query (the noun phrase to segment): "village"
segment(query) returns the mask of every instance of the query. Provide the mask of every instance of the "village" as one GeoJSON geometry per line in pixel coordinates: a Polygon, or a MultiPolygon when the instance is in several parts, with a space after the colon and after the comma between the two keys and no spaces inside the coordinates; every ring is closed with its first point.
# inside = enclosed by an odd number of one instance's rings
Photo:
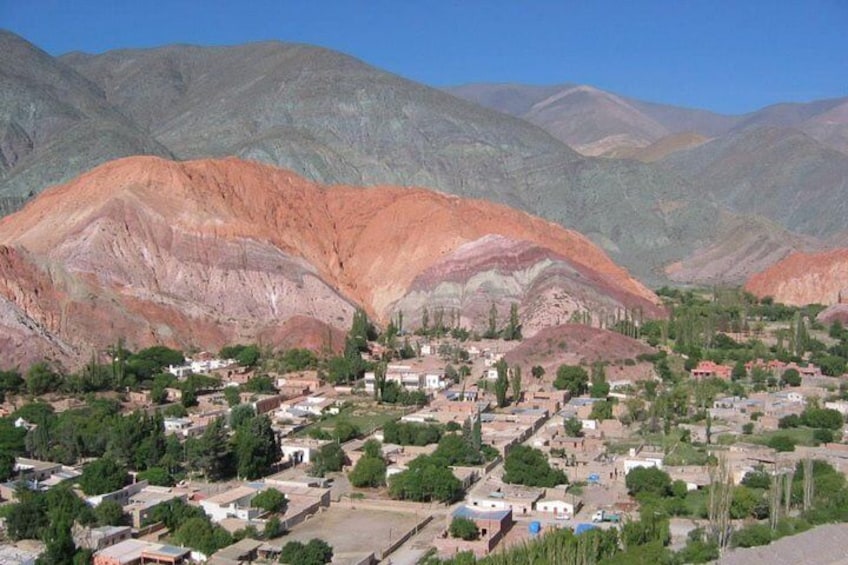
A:
{"type": "MultiPolygon", "coordinates": [[[[217,476],[201,463],[172,462],[173,469],[187,469],[170,481],[153,472],[166,464],[138,472],[131,464],[120,488],[90,495],[82,487],[90,460],[58,462],[33,457],[40,426],[26,394],[8,395],[1,409],[11,428],[26,435],[27,454],[16,456],[10,478],[0,486],[5,542],[0,547],[0,562],[33,564],[45,548],[12,527],[13,511],[31,495],[68,487],[98,519],[72,521],[72,541],[95,565],[276,563],[420,563],[467,554],[477,558],[523,546],[552,532],[618,531],[645,518],[646,507],[665,519],[661,545],[699,563],[715,559],[719,548],[705,536],[724,520],[737,537],[728,536],[724,546],[749,547],[740,531],[796,523],[823,494],[805,481],[800,499],[780,497],[780,489],[821,463],[844,479],[848,467],[846,374],[828,375],[796,344],[799,355],[776,355],[758,344],[759,355],[746,361],[692,356],[657,341],[647,325],[638,336],[628,323],[602,329],[569,323],[564,334],[523,340],[505,330],[489,338],[395,331],[390,340],[361,339],[355,351],[363,363],[361,378],[335,379],[311,358],[296,370],[282,370],[238,349],[240,360],[202,352],[165,367],[167,386],[129,390],[121,395],[120,414],[158,414],[166,441],[189,462],[192,450],[218,432],[238,443],[244,429],[260,419],[270,426],[276,453],[259,469],[217,476]],[[724,513],[712,503],[717,486],[725,483],[733,502],[724,513]],[[621,341],[628,346],[615,352],[597,345],[621,341]],[[115,509],[113,519],[102,519],[106,507],[115,509]],[[203,522],[189,533],[185,521],[203,522]]],[[[805,338],[843,344],[847,336],[838,324],[817,330],[814,317],[795,316],[790,329],[797,334],[800,318],[805,338]]],[[[49,402],[51,417],[83,409],[90,398],[53,393],[49,402]]],[[[741,333],[715,331],[720,351],[741,347],[741,333]]]]}

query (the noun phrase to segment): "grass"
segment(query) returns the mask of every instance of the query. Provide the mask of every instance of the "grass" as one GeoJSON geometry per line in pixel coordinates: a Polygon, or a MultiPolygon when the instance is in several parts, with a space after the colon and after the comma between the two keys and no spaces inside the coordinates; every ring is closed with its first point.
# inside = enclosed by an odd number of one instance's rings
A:
{"type": "Polygon", "coordinates": [[[325,416],[297,432],[296,437],[304,437],[309,435],[310,430],[317,428],[332,430],[337,422],[341,420],[347,421],[357,427],[365,436],[389,422],[396,420],[406,413],[408,407],[385,405],[380,405],[373,402],[354,402],[343,407],[338,414],[325,416]]]}
{"type": "Polygon", "coordinates": [[[775,436],[788,436],[796,445],[813,446],[819,444],[813,438],[814,429],[806,427],[785,429],[746,436],[748,442],[759,444],[766,445],[771,438],[775,436]]]}

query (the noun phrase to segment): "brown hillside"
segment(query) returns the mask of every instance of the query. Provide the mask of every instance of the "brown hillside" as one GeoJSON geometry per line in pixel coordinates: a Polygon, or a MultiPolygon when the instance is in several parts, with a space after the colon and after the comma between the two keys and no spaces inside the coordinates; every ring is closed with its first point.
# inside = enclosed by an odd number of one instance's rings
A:
{"type": "MultiPolygon", "coordinates": [[[[504,206],[418,189],[383,187],[366,189],[343,186],[325,188],[284,170],[231,158],[179,163],[151,157],[136,157],[110,162],[62,186],[47,190],[20,212],[0,220],[0,243],[9,247],[26,268],[8,267],[0,292],[15,305],[40,304],[29,309],[50,335],[59,336],[76,348],[108,343],[123,334],[131,345],[158,342],[209,347],[231,340],[264,338],[278,344],[304,324],[285,324],[289,320],[306,318],[337,329],[347,328],[354,307],[362,306],[380,321],[388,320],[400,304],[431,304],[435,297],[450,299],[438,305],[460,309],[470,325],[478,321],[464,312],[467,296],[486,296],[486,302],[517,302],[541,324],[543,306],[571,297],[563,317],[573,310],[642,308],[650,315],[661,315],[655,296],[580,234],[504,206]],[[435,273],[462,249],[470,249],[475,267],[451,275],[452,292],[446,292],[435,273]],[[500,259],[489,238],[494,235],[523,250],[520,261],[500,259]],[[45,290],[31,297],[18,272],[38,280],[45,290]],[[491,283],[484,288],[477,283],[484,278],[491,283]]],[[[309,342],[322,332],[312,327],[309,342]]]]}
{"type": "Polygon", "coordinates": [[[801,305],[816,303],[829,305],[836,304],[841,296],[843,302],[848,301],[848,249],[839,249],[818,253],[795,253],[765,270],[751,277],[745,286],[746,289],[760,297],[771,296],[777,301],[788,304],[801,305]]]}

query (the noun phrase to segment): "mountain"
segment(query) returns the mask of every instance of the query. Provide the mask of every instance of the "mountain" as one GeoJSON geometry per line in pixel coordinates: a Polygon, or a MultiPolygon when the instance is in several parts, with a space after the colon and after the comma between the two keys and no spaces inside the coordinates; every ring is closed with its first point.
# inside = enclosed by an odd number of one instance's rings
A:
{"type": "Polygon", "coordinates": [[[792,128],[806,133],[827,147],[848,154],[848,97],[804,103],[779,103],[744,115],[725,115],[699,109],[685,108],[634,99],[585,85],[566,84],[549,86],[479,83],[446,88],[451,94],[501,112],[525,119],[541,127],[582,153],[592,155],[624,156],[626,152],[648,145],[672,134],[691,133],[710,138],[760,127],[792,128]]]}
{"type": "Polygon", "coordinates": [[[0,156],[0,212],[9,211],[19,207],[23,199],[47,186],[67,180],[97,164],[119,157],[140,154],[170,155],[168,151],[108,103],[103,92],[95,85],[49,55],[14,34],[0,30],[0,156]]]}
{"type": "Polygon", "coordinates": [[[662,163],[691,182],[700,192],[718,204],[738,213],[758,215],[774,220],[789,230],[812,236],[826,238],[845,231],[848,223],[848,156],[826,147],[798,130],[772,127],[757,127],[732,133],[693,148],[670,154],[662,163]]]}
{"type": "Polygon", "coordinates": [[[835,305],[842,303],[842,309],[848,301],[848,249],[843,248],[817,253],[796,253],[751,277],[745,285],[746,289],[758,296],[770,296],[779,302],[796,305],[814,304],[835,305]]]}
{"type": "Polygon", "coordinates": [[[348,328],[355,307],[362,307],[382,324],[402,310],[409,326],[416,326],[422,310],[459,312],[465,325],[483,329],[493,301],[505,320],[511,303],[518,303],[525,334],[532,335],[547,325],[566,322],[576,310],[606,317],[626,309],[651,317],[664,315],[656,297],[581,234],[504,206],[415,188],[321,186],[282,169],[236,159],[175,162],[152,157],[133,157],[110,162],[65,184],[43,192],[21,211],[0,220],[0,320],[4,363],[22,362],[47,349],[70,362],[123,336],[133,348],[162,342],[180,347],[214,348],[231,341],[289,342],[307,325],[314,335],[348,328]]]}
{"type": "Polygon", "coordinates": [[[387,184],[425,186],[462,196],[487,199],[519,208],[581,231],[646,280],[660,280],[664,263],[684,256],[714,229],[701,213],[712,206],[693,197],[689,184],[662,169],[633,162],[586,159],[536,126],[374,68],[345,55],[317,47],[270,42],[223,48],[176,46],[145,50],[121,50],[94,56],[74,53],[60,59],[99,86],[112,104],[181,158],[234,155],[285,167],[320,183],[368,185],[387,184]],[[661,212],[667,202],[679,203],[667,213],[661,212]]]}
{"type": "Polygon", "coordinates": [[[470,84],[446,89],[453,95],[526,120],[539,126],[578,151],[587,155],[612,155],[645,147],[670,135],[691,132],[708,137],[723,134],[730,130],[736,122],[734,118],[702,110],[683,108],[635,100],[586,85],[565,84],[554,86],[537,86],[506,84],[470,84]]]}

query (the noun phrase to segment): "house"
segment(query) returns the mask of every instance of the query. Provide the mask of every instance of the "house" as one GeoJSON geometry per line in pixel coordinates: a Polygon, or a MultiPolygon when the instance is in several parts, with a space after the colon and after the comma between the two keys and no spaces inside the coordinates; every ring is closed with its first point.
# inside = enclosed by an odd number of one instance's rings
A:
{"type": "Polygon", "coordinates": [[[717,364],[711,361],[700,361],[696,367],[690,371],[692,378],[698,380],[710,378],[719,378],[725,380],[731,380],[732,368],[731,366],[717,364]]]}
{"type": "Polygon", "coordinates": [[[207,562],[207,565],[236,565],[242,563],[252,563],[259,558],[259,550],[264,544],[264,542],[248,538],[244,538],[239,541],[219,550],[212,555],[207,562]]]}
{"type": "Polygon", "coordinates": [[[483,510],[465,505],[458,508],[449,515],[446,529],[434,540],[434,544],[441,555],[454,555],[459,552],[470,551],[479,558],[489,554],[512,527],[512,511],[508,509],[504,510],[483,510]],[[480,532],[480,539],[469,541],[451,537],[448,532],[450,523],[455,518],[465,518],[473,521],[480,532]]]}
{"type": "Polygon", "coordinates": [[[303,464],[310,464],[322,446],[330,442],[330,440],[321,440],[310,438],[287,438],[280,442],[280,447],[283,460],[287,461],[294,465],[303,464]]]}
{"type": "Polygon", "coordinates": [[[128,526],[105,526],[93,528],[85,527],[75,523],[72,529],[72,537],[76,546],[82,548],[88,549],[96,551],[116,544],[132,538],[132,529],[128,526]]]}
{"type": "Polygon", "coordinates": [[[73,468],[56,463],[18,457],[16,460],[14,469],[15,473],[15,479],[0,485],[0,496],[6,500],[16,500],[15,492],[22,481],[30,490],[44,492],[65,481],[79,477],[81,472],[73,468]]]}
{"type": "Polygon", "coordinates": [[[179,565],[189,562],[191,550],[187,548],[182,548],[164,544],[145,541],[138,539],[128,539],[100,550],[95,553],[92,561],[93,565],[146,565],[150,564],[179,565]]]}
{"type": "Polygon", "coordinates": [[[264,510],[251,507],[250,503],[255,496],[267,488],[263,483],[249,483],[238,486],[206,499],[201,500],[200,506],[213,522],[219,522],[227,518],[236,518],[242,520],[252,520],[258,517],[264,510]]]}
{"type": "Polygon", "coordinates": [[[536,511],[554,515],[555,519],[569,519],[574,516],[579,511],[583,504],[579,498],[571,502],[560,499],[542,499],[536,502],[536,511]]]}
{"type": "Polygon", "coordinates": [[[467,497],[469,507],[486,510],[508,510],[518,515],[527,515],[531,513],[536,501],[543,497],[545,490],[536,488],[502,483],[495,483],[490,480],[483,484],[467,497]]]}

